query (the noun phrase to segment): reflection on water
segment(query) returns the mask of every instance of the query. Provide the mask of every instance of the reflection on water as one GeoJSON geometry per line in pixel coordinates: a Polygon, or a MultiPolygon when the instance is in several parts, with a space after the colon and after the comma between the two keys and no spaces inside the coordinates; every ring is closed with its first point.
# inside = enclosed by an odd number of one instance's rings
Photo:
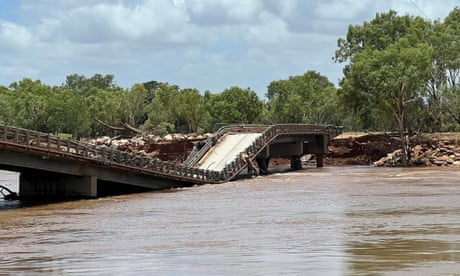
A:
{"type": "Polygon", "coordinates": [[[25,207],[0,200],[0,257],[0,272],[8,274],[59,274],[106,275],[121,274],[135,275],[166,274],[199,275],[208,274],[229,275],[233,274],[258,275],[298,274],[321,275],[452,275],[460,272],[460,204],[459,171],[451,169],[397,169],[352,167],[311,169],[293,173],[273,175],[218,185],[210,185],[160,192],[155,192],[25,207]]]}

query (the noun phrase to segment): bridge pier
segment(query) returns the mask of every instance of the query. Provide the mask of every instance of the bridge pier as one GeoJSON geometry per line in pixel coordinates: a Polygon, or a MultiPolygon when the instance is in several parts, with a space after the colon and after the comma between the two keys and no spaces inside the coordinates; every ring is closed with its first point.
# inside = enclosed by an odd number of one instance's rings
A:
{"type": "Polygon", "coordinates": [[[300,157],[302,156],[296,155],[292,155],[291,157],[291,161],[290,165],[291,169],[295,170],[299,170],[302,169],[302,163],[300,157]]]}
{"type": "Polygon", "coordinates": [[[322,168],[323,166],[323,164],[324,154],[316,154],[316,167],[318,168],[322,168]]]}
{"type": "Polygon", "coordinates": [[[256,161],[259,168],[259,172],[261,175],[265,175],[268,174],[268,170],[270,158],[268,157],[266,158],[256,158],[256,161]]]}
{"type": "Polygon", "coordinates": [[[97,197],[97,177],[93,176],[77,176],[52,173],[46,173],[35,171],[25,171],[20,174],[19,181],[19,196],[26,199],[39,198],[62,198],[77,197],[92,198],[97,197]]]}

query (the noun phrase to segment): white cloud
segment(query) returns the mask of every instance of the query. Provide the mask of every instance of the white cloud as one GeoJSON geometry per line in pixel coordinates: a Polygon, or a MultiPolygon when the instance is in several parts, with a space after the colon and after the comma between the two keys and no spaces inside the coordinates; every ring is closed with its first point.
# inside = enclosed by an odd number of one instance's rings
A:
{"type": "Polygon", "coordinates": [[[358,1],[350,0],[345,0],[339,1],[330,0],[326,1],[321,1],[315,9],[316,15],[324,20],[349,20],[349,21],[367,14],[374,1],[370,0],[362,0],[358,1]]]}
{"type": "Polygon", "coordinates": [[[132,7],[119,2],[115,4],[109,3],[101,3],[94,5],[82,6],[74,9],[62,11],[57,14],[56,18],[60,23],[59,31],[61,36],[78,43],[108,43],[120,41],[130,41],[140,39],[147,37],[153,37],[159,41],[177,41],[177,34],[186,26],[188,19],[185,9],[178,7],[169,1],[149,1],[132,7]]]}
{"type": "Polygon", "coordinates": [[[0,84],[1,85],[8,85],[15,81],[19,81],[19,80],[25,77],[34,78],[38,78],[40,75],[40,71],[34,68],[33,66],[21,64],[1,64],[0,62],[0,75],[5,76],[11,78],[13,78],[13,81],[9,82],[10,83],[0,84]],[[22,78],[17,78],[18,71],[19,73],[20,71],[23,76],[22,78]]]}
{"type": "Polygon", "coordinates": [[[258,0],[249,1],[245,0],[222,0],[218,1],[212,0],[190,0],[186,2],[192,21],[200,25],[208,26],[217,25],[247,24],[257,22],[258,16],[262,9],[262,3],[258,0]]]}
{"type": "Polygon", "coordinates": [[[18,51],[26,49],[32,46],[33,41],[33,37],[30,31],[26,28],[22,26],[11,23],[10,22],[0,21],[0,49],[7,51],[18,51]]]}
{"type": "Polygon", "coordinates": [[[260,14],[260,19],[261,23],[257,25],[253,25],[249,27],[245,37],[249,43],[253,43],[258,45],[271,44],[278,44],[286,40],[288,36],[288,32],[286,29],[286,23],[282,20],[269,13],[265,12],[260,14]]]}
{"type": "MultiPolygon", "coordinates": [[[[95,73],[114,74],[119,85],[128,87],[137,82],[153,80],[166,81],[185,87],[192,87],[219,92],[233,85],[253,88],[262,96],[266,91],[266,86],[272,81],[303,73],[308,70],[315,70],[329,77],[335,83],[341,74],[341,64],[334,64],[331,59],[335,51],[337,38],[345,36],[348,24],[360,24],[373,18],[376,13],[395,9],[401,14],[422,15],[410,1],[391,0],[387,1],[365,0],[361,1],[343,0],[132,0],[35,0],[21,2],[16,19],[0,18],[0,84],[7,85],[24,77],[34,77],[51,84],[62,84],[66,75],[74,73],[90,75],[95,73]]],[[[443,18],[458,4],[458,0],[447,0],[441,5],[435,1],[412,0],[431,19],[443,18]]]]}

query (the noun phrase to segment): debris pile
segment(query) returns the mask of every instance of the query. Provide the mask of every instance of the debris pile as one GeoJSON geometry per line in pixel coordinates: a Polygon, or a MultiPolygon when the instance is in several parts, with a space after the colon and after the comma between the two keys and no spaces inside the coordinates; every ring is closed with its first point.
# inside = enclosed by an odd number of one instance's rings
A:
{"type": "Polygon", "coordinates": [[[146,135],[140,135],[130,138],[113,137],[105,136],[89,140],[88,143],[100,146],[104,146],[121,151],[132,152],[130,153],[145,155],[152,158],[157,158],[165,161],[182,162],[188,155],[196,144],[213,136],[213,134],[207,133],[203,135],[189,134],[188,135],[182,134],[169,134],[162,137],[150,134],[146,135]]]}
{"type": "MultiPolygon", "coordinates": [[[[435,144],[418,144],[411,148],[410,157],[410,165],[419,166],[460,166],[460,145],[451,144],[447,141],[443,141],[435,144]]],[[[375,162],[374,163],[375,166],[399,166],[401,163],[401,157],[402,153],[401,149],[393,151],[386,156],[375,162]]]]}
{"type": "MultiPolygon", "coordinates": [[[[333,139],[329,148],[329,152],[326,156],[325,161],[325,165],[363,165],[386,166],[401,166],[401,145],[399,135],[388,133],[361,133],[359,134],[345,133],[340,136],[333,139]]],[[[410,138],[411,151],[410,152],[410,166],[460,166],[460,133],[454,132],[448,132],[444,133],[426,133],[415,135],[410,138]]]]}

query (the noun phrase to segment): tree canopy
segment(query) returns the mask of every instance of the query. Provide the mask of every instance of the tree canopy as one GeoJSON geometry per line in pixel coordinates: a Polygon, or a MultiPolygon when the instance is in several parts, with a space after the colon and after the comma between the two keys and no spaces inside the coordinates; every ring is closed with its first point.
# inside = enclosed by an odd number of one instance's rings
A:
{"type": "Polygon", "coordinates": [[[272,81],[268,87],[267,98],[270,117],[272,122],[285,123],[300,123],[323,124],[333,124],[339,121],[337,109],[336,94],[336,88],[327,78],[314,71],[309,71],[303,75],[290,77],[286,80],[272,81]]]}
{"type": "Polygon", "coordinates": [[[429,130],[441,130],[450,126],[444,122],[451,122],[458,113],[452,104],[458,96],[457,85],[460,56],[456,36],[460,35],[457,20],[454,24],[450,23],[458,18],[459,10],[455,8],[443,22],[431,22],[422,18],[407,15],[399,16],[395,11],[379,14],[371,21],[355,26],[350,26],[346,38],[338,39],[338,48],[334,57],[336,61],[346,63],[340,91],[341,102],[350,110],[350,121],[355,122],[354,128],[360,128],[383,130],[396,130],[400,133],[403,166],[407,163],[406,132],[429,130]],[[448,95],[452,98],[445,104],[448,95]],[[448,119],[444,114],[450,114],[448,119]]]}

